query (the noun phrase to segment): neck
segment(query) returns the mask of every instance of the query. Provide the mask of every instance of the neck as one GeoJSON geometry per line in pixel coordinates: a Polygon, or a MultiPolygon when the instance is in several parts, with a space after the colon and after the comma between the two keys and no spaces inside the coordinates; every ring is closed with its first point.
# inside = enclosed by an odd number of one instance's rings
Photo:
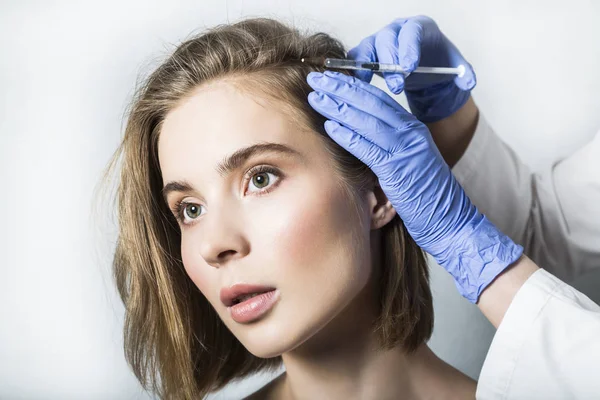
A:
{"type": "Polygon", "coordinates": [[[387,350],[370,351],[365,348],[350,348],[345,345],[339,345],[317,354],[287,354],[283,357],[286,371],[282,377],[279,398],[292,400],[301,399],[330,398],[357,399],[401,399],[410,400],[433,399],[467,399],[475,397],[476,382],[441,360],[431,351],[427,345],[423,344],[413,353],[409,355],[399,347],[387,350]]]}
{"type": "Polygon", "coordinates": [[[355,399],[412,399],[423,398],[419,392],[419,387],[416,383],[420,381],[425,381],[426,366],[434,356],[426,345],[422,345],[413,355],[407,355],[399,348],[383,351],[369,351],[365,349],[344,349],[340,346],[335,349],[329,349],[326,353],[315,355],[311,357],[288,354],[283,358],[287,370],[284,380],[286,398],[293,399],[332,398],[355,399]]]}
{"type": "Polygon", "coordinates": [[[425,343],[420,346],[414,352],[409,354],[400,346],[385,350],[380,348],[376,332],[373,331],[374,313],[373,291],[366,288],[349,306],[315,335],[297,348],[281,355],[287,372],[281,377],[278,398],[291,399],[339,398],[350,399],[423,399],[475,398],[475,382],[437,357],[425,343]]]}
{"type": "MultiPolygon", "coordinates": [[[[475,398],[476,382],[438,358],[425,343],[409,354],[401,345],[388,349],[381,349],[377,333],[373,328],[378,309],[377,274],[373,274],[368,284],[335,318],[304,343],[293,350],[281,355],[287,372],[278,379],[275,398],[295,400],[300,399],[330,398],[335,399],[401,399],[410,400],[433,399],[464,399],[475,398]]],[[[378,265],[380,260],[373,258],[374,265],[378,265]]]]}

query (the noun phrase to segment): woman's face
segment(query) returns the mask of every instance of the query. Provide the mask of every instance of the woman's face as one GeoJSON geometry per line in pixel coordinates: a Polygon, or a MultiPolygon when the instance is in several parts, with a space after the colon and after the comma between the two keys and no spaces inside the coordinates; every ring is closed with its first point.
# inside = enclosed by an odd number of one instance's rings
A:
{"type": "Polygon", "coordinates": [[[317,133],[302,130],[269,101],[245,94],[226,81],[216,81],[203,86],[168,114],[161,131],[158,150],[166,199],[171,210],[180,202],[181,251],[183,263],[189,276],[212,305],[225,324],[249,351],[259,357],[273,357],[296,348],[330,322],[365,288],[371,274],[370,235],[370,204],[366,197],[360,202],[362,222],[354,216],[351,203],[343,191],[329,155],[317,133]],[[248,299],[239,295],[266,292],[248,299]]]}

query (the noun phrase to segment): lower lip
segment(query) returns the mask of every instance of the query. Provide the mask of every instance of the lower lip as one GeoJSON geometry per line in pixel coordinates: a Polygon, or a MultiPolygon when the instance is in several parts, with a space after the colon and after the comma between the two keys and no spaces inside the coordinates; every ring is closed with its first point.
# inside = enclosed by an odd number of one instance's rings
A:
{"type": "Polygon", "coordinates": [[[274,290],[258,295],[238,304],[228,307],[233,320],[239,323],[249,323],[254,321],[266,314],[276,303],[279,298],[279,290],[275,289],[274,290]]]}

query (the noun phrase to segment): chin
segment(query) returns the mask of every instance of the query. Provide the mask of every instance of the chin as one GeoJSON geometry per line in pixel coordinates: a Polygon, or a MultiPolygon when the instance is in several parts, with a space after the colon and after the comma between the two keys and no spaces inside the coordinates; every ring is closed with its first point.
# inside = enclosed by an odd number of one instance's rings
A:
{"type": "Polygon", "coordinates": [[[290,319],[289,314],[284,317],[277,318],[276,314],[268,317],[256,323],[243,326],[236,326],[234,333],[238,339],[247,350],[255,356],[261,358],[272,358],[297,349],[302,345],[308,341],[320,331],[323,326],[330,322],[331,318],[323,318],[319,320],[311,320],[311,319],[300,321],[301,314],[290,319]]]}
{"type": "Polygon", "coordinates": [[[288,321],[278,321],[265,319],[252,324],[236,326],[234,334],[246,349],[255,356],[261,358],[271,358],[279,356],[297,347],[300,343],[298,335],[289,324],[288,321]]]}

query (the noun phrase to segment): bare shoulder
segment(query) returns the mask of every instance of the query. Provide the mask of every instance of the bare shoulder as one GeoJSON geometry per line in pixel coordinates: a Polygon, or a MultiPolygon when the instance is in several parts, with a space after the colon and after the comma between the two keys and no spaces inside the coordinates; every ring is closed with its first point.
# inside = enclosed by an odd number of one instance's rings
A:
{"type": "Polygon", "coordinates": [[[449,383],[448,398],[450,400],[460,400],[471,399],[475,400],[476,398],[477,382],[463,373],[457,370],[458,376],[453,377],[453,381],[449,383]]]}
{"type": "Polygon", "coordinates": [[[458,395],[457,399],[476,399],[477,383],[477,382],[469,378],[469,380],[461,384],[459,389],[457,389],[457,393],[458,395]]]}
{"type": "Polygon", "coordinates": [[[246,400],[262,400],[281,399],[281,396],[283,388],[283,381],[284,383],[286,373],[285,372],[267,384],[257,391],[243,399],[246,400]]]}

